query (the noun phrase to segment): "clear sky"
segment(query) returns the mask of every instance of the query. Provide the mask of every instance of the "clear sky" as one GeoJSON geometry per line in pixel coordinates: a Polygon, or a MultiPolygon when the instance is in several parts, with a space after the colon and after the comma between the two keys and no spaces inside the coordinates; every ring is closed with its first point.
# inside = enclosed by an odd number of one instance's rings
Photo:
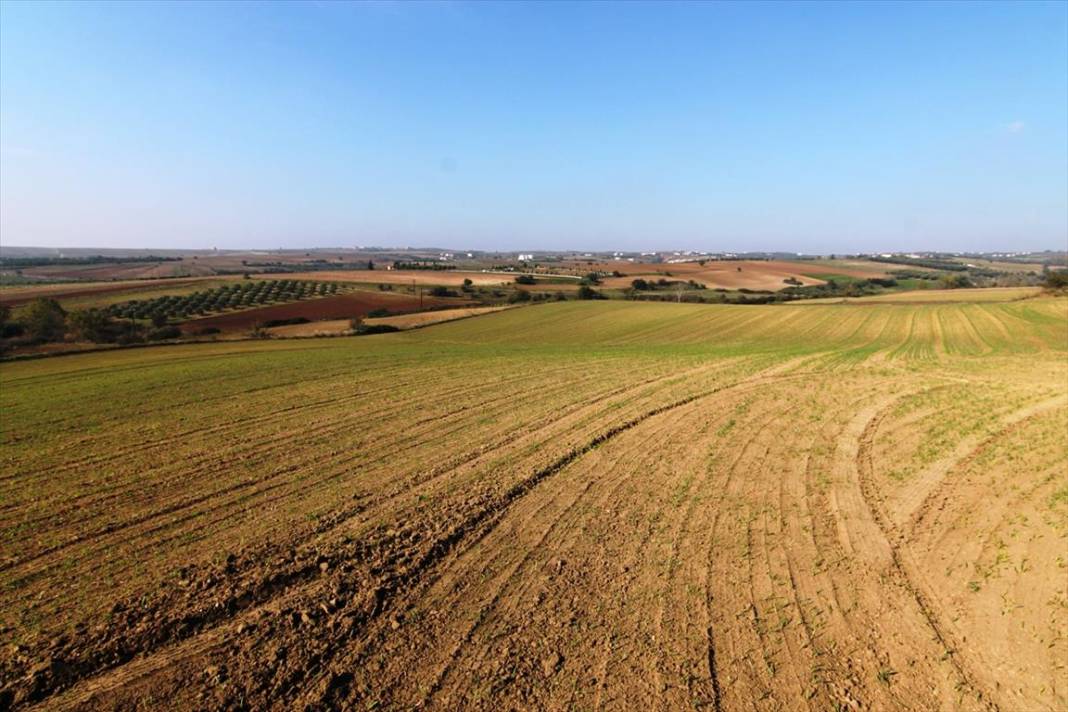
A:
{"type": "Polygon", "coordinates": [[[1065,249],[1068,238],[1068,3],[591,3],[304,3],[59,4],[0,1],[0,243],[11,245],[234,248],[369,245],[432,245],[507,250],[520,248],[770,250],[829,252],[913,249],[1065,249]]]}

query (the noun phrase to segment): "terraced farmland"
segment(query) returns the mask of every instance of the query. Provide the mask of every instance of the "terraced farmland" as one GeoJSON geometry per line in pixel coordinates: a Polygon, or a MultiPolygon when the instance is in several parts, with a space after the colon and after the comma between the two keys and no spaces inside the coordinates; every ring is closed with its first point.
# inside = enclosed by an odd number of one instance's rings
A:
{"type": "Polygon", "coordinates": [[[736,306],[572,301],[513,309],[397,334],[317,341],[229,342],[98,353],[0,365],[0,637],[0,706],[51,708],[294,709],[946,709],[1061,710],[1068,702],[1068,299],[1042,297],[1009,302],[736,306]]]}

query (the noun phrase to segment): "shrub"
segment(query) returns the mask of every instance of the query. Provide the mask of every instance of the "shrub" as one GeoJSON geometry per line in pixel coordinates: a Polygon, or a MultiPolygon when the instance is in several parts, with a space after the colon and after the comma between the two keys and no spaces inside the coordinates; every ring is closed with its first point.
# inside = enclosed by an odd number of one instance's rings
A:
{"type": "Polygon", "coordinates": [[[579,299],[585,300],[604,299],[603,295],[584,283],[580,287],[577,293],[579,299]]]}
{"type": "Polygon", "coordinates": [[[368,312],[367,317],[370,318],[377,318],[389,316],[390,314],[389,310],[384,308],[377,308],[368,312]]]}
{"type": "Polygon", "coordinates": [[[532,285],[536,284],[536,280],[532,275],[526,274],[521,274],[515,278],[515,283],[523,285],[532,285]]]}

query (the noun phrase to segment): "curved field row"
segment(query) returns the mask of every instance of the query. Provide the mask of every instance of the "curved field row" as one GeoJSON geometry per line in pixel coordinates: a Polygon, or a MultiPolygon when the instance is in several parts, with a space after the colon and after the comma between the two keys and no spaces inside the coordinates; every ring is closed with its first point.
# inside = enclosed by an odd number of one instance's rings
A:
{"type": "Polygon", "coordinates": [[[81,708],[171,707],[424,708],[999,709],[1057,709],[1065,704],[1064,563],[1068,516],[1063,430],[1068,416],[1068,300],[1037,299],[1003,304],[742,307],[628,303],[562,303],[515,309],[399,334],[319,341],[224,343],[85,355],[0,365],[0,633],[0,702],[14,707],[81,708]]]}

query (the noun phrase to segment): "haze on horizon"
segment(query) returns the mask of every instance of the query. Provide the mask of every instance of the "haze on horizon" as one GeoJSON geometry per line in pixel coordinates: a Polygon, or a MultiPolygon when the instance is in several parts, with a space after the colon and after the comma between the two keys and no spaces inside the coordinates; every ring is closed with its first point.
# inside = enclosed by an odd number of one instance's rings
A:
{"type": "Polygon", "coordinates": [[[0,7],[0,243],[7,245],[149,248],[256,248],[406,244],[478,249],[624,249],[777,250],[816,253],[923,249],[952,251],[1065,249],[1068,231],[1068,3],[654,3],[2,3],[0,7]]]}

